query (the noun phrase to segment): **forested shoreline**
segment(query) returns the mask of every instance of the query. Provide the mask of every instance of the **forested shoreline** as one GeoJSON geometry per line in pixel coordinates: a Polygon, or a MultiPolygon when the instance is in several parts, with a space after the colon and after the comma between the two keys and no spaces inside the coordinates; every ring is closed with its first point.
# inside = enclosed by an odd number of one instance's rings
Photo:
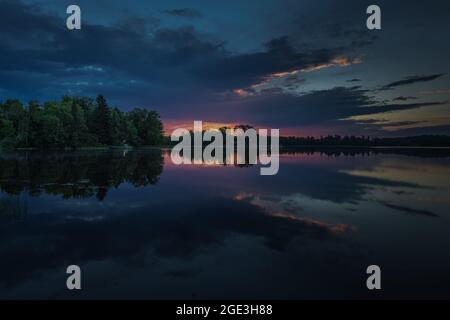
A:
{"type": "Polygon", "coordinates": [[[9,149],[31,148],[36,149],[77,149],[87,147],[118,146],[128,145],[133,146],[146,146],[159,145],[164,141],[163,132],[163,125],[157,112],[139,108],[124,112],[115,107],[109,107],[104,96],[100,95],[95,99],[87,97],[64,97],[58,101],[50,101],[40,104],[36,101],[31,101],[25,105],[17,99],[9,99],[0,103],[0,149],[9,149]]]}
{"type": "Polygon", "coordinates": [[[359,136],[351,136],[329,135],[318,138],[312,137],[295,137],[297,136],[280,137],[280,145],[287,147],[294,146],[317,146],[319,147],[330,146],[339,147],[337,146],[348,147],[356,146],[359,147],[450,147],[450,136],[446,135],[425,135],[401,137],[381,137],[359,136]]]}
{"type": "MultiPolygon", "coordinates": [[[[133,147],[166,145],[172,146],[178,143],[163,135],[163,125],[157,112],[139,108],[124,112],[115,107],[109,107],[104,96],[100,95],[95,99],[87,97],[70,97],[66,96],[56,101],[50,101],[40,104],[36,101],[31,101],[25,104],[16,99],[9,99],[0,103],[0,150],[29,149],[76,149],[96,147],[121,146],[128,145],[133,147]]],[[[427,147],[450,147],[450,136],[444,135],[427,135],[408,137],[387,138],[330,135],[321,138],[288,136],[280,137],[280,145],[285,147],[306,146],[362,146],[369,147],[392,146],[427,147]]],[[[253,127],[248,125],[239,125],[233,128],[247,130],[253,127]]],[[[223,127],[219,129],[223,134],[228,127],[223,127]]]]}

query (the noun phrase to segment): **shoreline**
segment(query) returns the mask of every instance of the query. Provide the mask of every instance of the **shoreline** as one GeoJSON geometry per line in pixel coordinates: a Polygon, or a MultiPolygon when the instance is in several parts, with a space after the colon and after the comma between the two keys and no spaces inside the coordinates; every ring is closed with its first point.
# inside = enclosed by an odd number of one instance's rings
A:
{"type": "MultiPolygon", "coordinates": [[[[407,149],[436,150],[450,150],[450,147],[446,146],[404,146],[400,145],[396,146],[378,146],[348,145],[280,145],[280,150],[299,149],[345,149],[349,150],[353,149],[358,150],[377,150],[388,149],[392,150],[397,149],[407,149]]],[[[87,151],[128,150],[165,149],[171,149],[175,146],[167,145],[155,145],[153,146],[125,147],[119,146],[108,146],[88,147],[84,147],[75,149],[67,148],[62,149],[56,148],[43,149],[35,148],[0,149],[0,152],[15,152],[36,151],[49,152],[47,151],[56,152],[87,151]]]]}

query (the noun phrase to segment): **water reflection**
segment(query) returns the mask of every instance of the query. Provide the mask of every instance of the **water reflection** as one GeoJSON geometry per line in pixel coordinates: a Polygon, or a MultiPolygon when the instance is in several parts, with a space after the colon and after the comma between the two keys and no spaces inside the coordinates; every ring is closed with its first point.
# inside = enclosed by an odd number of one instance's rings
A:
{"type": "Polygon", "coordinates": [[[83,152],[60,154],[12,154],[0,156],[0,298],[302,298],[449,297],[449,274],[450,260],[444,249],[450,243],[448,205],[450,201],[450,158],[443,154],[420,153],[416,156],[391,151],[374,153],[365,151],[337,154],[328,150],[313,153],[310,149],[280,154],[280,170],[277,176],[260,176],[258,166],[245,167],[192,165],[176,166],[171,163],[168,150],[155,150],[127,152],[83,152]],[[383,269],[383,293],[375,296],[365,289],[365,266],[378,263],[383,269]],[[82,292],[74,294],[65,289],[65,266],[79,263],[84,273],[82,292]]]}
{"type": "Polygon", "coordinates": [[[22,221],[26,218],[27,214],[27,204],[25,200],[24,202],[24,197],[20,195],[12,196],[4,197],[0,198],[0,224],[9,223],[16,221],[22,221]]]}
{"type": "Polygon", "coordinates": [[[38,153],[34,152],[0,155],[0,190],[10,194],[19,194],[24,191],[35,197],[43,193],[62,196],[67,199],[72,198],[86,198],[95,195],[100,202],[105,198],[110,188],[117,188],[120,184],[128,182],[137,187],[152,185],[158,182],[163,169],[163,163],[162,150],[155,149],[144,152],[134,151],[129,152],[117,151],[91,151],[63,153],[38,153]]]}

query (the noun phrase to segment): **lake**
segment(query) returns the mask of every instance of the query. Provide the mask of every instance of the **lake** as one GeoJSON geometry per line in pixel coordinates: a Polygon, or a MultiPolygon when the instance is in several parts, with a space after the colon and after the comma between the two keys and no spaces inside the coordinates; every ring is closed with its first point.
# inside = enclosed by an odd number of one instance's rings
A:
{"type": "Polygon", "coordinates": [[[386,150],[330,149],[320,150],[294,149],[280,154],[280,169],[276,176],[261,176],[257,165],[224,166],[220,165],[173,165],[168,150],[149,149],[128,151],[22,152],[0,154],[0,298],[14,299],[129,298],[172,299],[201,299],[224,298],[245,299],[386,298],[450,298],[450,158],[448,150],[424,149],[386,150]],[[80,265],[82,272],[82,291],[69,291],[66,287],[66,267],[72,264],[80,265]],[[382,291],[369,291],[366,286],[366,268],[373,264],[381,266],[382,291]]]}

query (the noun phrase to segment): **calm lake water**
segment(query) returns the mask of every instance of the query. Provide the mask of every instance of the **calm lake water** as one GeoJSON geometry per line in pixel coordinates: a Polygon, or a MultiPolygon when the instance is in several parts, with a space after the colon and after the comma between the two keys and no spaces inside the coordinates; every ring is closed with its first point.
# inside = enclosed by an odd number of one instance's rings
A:
{"type": "Polygon", "coordinates": [[[168,151],[155,149],[143,151],[94,151],[59,153],[0,153],[0,298],[154,298],[158,299],[261,298],[450,298],[450,158],[447,151],[407,150],[402,155],[394,152],[309,152],[302,150],[280,154],[280,170],[277,176],[260,176],[259,166],[172,165],[168,151]],[[375,292],[366,290],[366,267],[372,264],[380,265],[382,273],[382,291],[375,292]],[[66,290],[66,267],[73,263],[82,268],[82,290],[77,292],[66,290]]]}

